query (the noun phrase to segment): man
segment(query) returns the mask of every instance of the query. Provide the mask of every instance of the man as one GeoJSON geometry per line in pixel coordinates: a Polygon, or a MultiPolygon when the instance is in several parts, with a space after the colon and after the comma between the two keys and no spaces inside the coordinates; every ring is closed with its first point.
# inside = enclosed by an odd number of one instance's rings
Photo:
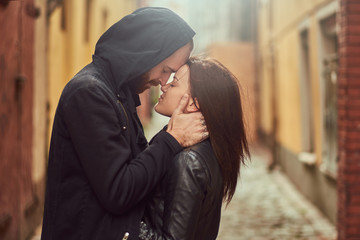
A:
{"type": "Polygon", "coordinates": [[[162,131],[153,139],[152,144],[148,145],[135,109],[140,104],[138,94],[151,86],[165,85],[171,73],[177,70],[188,58],[192,49],[192,38],[195,33],[181,18],[169,10],[162,8],[144,8],[135,11],[115,24],[102,35],[97,44],[92,62],[79,72],[65,87],[59,102],[54,121],[50,150],[42,236],[42,240],[53,239],[67,240],[74,239],[122,239],[126,231],[130,233],[129,239],[137,239],[141,219],[147,194],[149,193],[171,165],[173,157],[184,147],[197,143],[206,137],[201,114],[182,114],[188,99],[183,98],[166,131],[162,131]]]}

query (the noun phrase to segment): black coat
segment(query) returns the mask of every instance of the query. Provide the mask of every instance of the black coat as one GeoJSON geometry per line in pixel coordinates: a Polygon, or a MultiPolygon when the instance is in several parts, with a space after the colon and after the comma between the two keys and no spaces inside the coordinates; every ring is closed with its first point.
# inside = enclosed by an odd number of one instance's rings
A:
{"type": "Polygon", "coordinates": [[[140,234],[141,239],[164,240],[201,240],[199,239],[214,240],[217,236],[220,222],[223,193],[223,183],[220,166],[212,149],[209,139],[188,148],[178,154],[175,158],[175,164],[166,174],[164,178],[154,192],[152,198],[148,202],[145,212],[144,220],[145,224],[142,223],[140,234]]]}
{"type": "Polygon", "coordinates": [[[137,239],[140,221],[144,210],[144,198],[153,188],[171,165],[171,160],[182,148],[170,134],[163,132],[156,137],[149,146],[146,141],[141,124],[136,113],[136,106],[140,105],[139,98],[129,86],[132,80],[149,70],[191,40],[194,34],[190,27],[180,18],[169,10],[160,8],[145,8],[136,11],[121,20],[104,33],[97,43],[92,62],[78,73],[65,87],[60,98],[54,121],[50,149],[42,236],[42,240],[99,239],[121,239],[126,231],[130,233],[130,239],[137,239]]]}

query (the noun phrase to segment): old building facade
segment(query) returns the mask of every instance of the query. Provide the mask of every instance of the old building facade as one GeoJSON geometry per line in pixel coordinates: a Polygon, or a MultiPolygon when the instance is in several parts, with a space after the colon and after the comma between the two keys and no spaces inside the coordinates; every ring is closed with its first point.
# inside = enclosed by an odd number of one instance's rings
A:
{"type": "Polygon", "coordinates": [[[306,0],[302,1],[258,0],[258,41],[257,56],[259,96],[259,109],[258,128],[260,134],[273,153],[272,163],[269,167],[280,166],[300,191],[322,211],[338,227],[339,239],[360,239],[359,189],[360,181],[360,170],[358,165],[359,151],[359,103],[358,99],[359,73],[357,69],[359,54],[359,17],[360,2],[350,0],[306,0]]]}

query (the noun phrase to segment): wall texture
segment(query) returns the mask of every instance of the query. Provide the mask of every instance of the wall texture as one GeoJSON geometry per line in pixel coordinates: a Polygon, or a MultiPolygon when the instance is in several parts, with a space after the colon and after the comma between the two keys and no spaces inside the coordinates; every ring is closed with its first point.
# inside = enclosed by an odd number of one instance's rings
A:
{"type": "Polygon", "coordinates": [[[360,62],[360,2],[355,0],[341,0],[340,5],[339,22],[340,26],[339,49],[339,58],[340,62],[339,69],[338,110],[339,114],[338,131],[339,140],[338,197],[338,239],[360,239],[360,141],[360,72],[359,68],[360,62]]]}
{"type": "Polygon", "coordinates": [[[34,70],[33,66],[34,50],[34,16],[32,10],[33,4],[33,0],[25,0],[23,1],[3,1],[0,5],[0,30],[1,34],[0,55],[0,169],[0,239],[25,239],[33,229],[35,225],[39,223],[40,217],[36,217],[36,213],[39,209],[38,198],[33,180],[33,121],[33,108],[34,70]]]}

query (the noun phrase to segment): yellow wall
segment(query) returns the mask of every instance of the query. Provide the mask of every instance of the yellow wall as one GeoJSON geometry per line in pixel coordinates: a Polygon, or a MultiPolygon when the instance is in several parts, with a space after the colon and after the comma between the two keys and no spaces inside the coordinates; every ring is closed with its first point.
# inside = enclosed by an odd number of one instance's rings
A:
{"type": "MultiPolygon", "coordinates": [[[[47,99],[47,83],[46,68],[47,64],[46,59],[46,43],[47,39],[46,32],[46,18],[45,14],[41,14],[35,21],[35,30],[34,37],[35,35],[34,54],[34,92],[33,97],[34,101],[33,108],[33,150],[32,173],[33,181],[40,184],[45,182],[46,150],[47,142],[46,135],[47,127],[46,123],[47,117],[46,118],[47,111],[46,107],[47,99]]],[[[35,3],[41,9],[46,9],[46,0],[36,0],[35,3]]],[[[42,196],[42,194],[38,194],[38,196],[42,196]]]]}
{"type": "Polygon", "coordinates": [[[260,100],[259,119],[260,129],[267,134],[271,134],[273,130],[273,115],[271,103],[272,94],[274,90],[276,97],[276,115],[275,117],[277,122],[276,141],[284,147],[296,154],[303,151],[301,139],[302,138],[301,119],[300,62],[300,26],[304,21],[308,21],[309,42],[310,50],[310,73],[312,81],[311,83],[314,130],[313,134],[315,151],[318,163],[321,163],[322,141],[321,92],[319,66],[319,21],[317,14],[321,9],[335,1],[329,0],[263,0],[258,2],[258,20],[259,66],[260,100]],[[273,76],[271,70],[273,65],[275,69],[274,87],[271,80],[273,76]],[[271,46],[273,46],[274,52],[274,62],[271,56],[271,46]]]}
{"type": "Polygon", "coordinates": [[[299,65],[298,60],[297,38],[298,38],[297,32],[290,32],[277,42],[276,67],[276,97],[277,101],[276,101],[278,112],[277,118],[278,120],[277,139],[279,143],[287,148],[297,152],[301,152],[301,131],[300,98],[298,66],[299,65]]]}
{"type": "Polygon", "coordinates": [[[80,70],[87,64],[91,62],[91,57],[94,51],[96,42],[103,32],[124,16],[132,12],[136,7],[136,0],[65,0],[61,6],[57,7],[50,17],[48,31],[48,82],[48,92],[50,112],[49,114],[50,128],[49,133],[51,133],[53,119],[61,92],[66,83],[80,70]],[[89,2],[89,29],[88,40],[86,40],[86,16],[87,2],[89,2]],[[61,26],[65,19],[65,29],[61,26]]]}
{"type": "Polygon", "coordinates": [[[333,1],[325,0],[272,0],[273,4],[274,18],[274,31],[276,35],[282,34],[282,33],[286,34],[286,31],[290,28],[297,28],[297,23],[302,20],[306,16],[313,15],[316,10],[322,7],[326,4],[333,1]]]}

